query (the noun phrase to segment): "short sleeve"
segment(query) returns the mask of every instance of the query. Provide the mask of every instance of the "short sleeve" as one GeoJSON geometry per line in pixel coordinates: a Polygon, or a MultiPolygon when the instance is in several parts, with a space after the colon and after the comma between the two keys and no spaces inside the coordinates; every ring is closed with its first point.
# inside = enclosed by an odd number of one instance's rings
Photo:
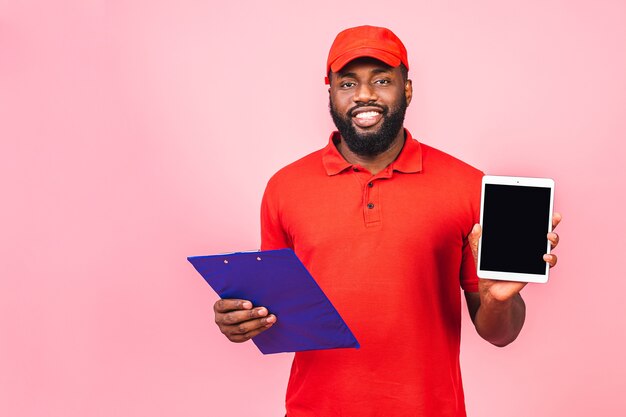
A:
{"type": "Polygon", "coordinates": [[[461,286],[464,291],[469,292],[478,292],[478,279],[476,265],[474,259],[469,243],[468,239],[466,237],[464,240],[460,275],[461,273],[461,286]]]}
{"type": "Polygon", "coordinates": [[[261,205],[261,250],[268,250],[288,248],[292,248],[292,244],[291,240],[283,227],[280,217],[278,197],[270,182],[266,188],[263,197],[261,205]]]}
{"type": "Polygon", "coordinates": [[[467,236],[471,231],[474,225],[480,221],[480,200],[481,182],[483,173],[477,170],[469,187],[471,191],[469,196],[471,211],[471,220],[468,231],[463,241],[461,268],[460,273],[461,286],[464,291],[469,292],[478,292],[478,285],[479,279],[477,275],[477,266],[468,241],[467,236]]]}

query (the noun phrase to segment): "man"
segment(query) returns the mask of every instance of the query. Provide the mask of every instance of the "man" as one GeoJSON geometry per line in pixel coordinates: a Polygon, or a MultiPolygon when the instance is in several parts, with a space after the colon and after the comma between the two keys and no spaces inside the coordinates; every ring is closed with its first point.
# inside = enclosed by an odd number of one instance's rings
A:
{"type": "MultiPolygon", "coordinates": [[[[464,290],[471,317],[480,336],[501,347],[516,339],[524,322],[525,308],[520,292],[524,283],[478,280],[475,269],[476,247],[480,231],[478,224],[481,172],[450,156],[415,140],[403,126],[405,111],[412,98],[412,85],[408,75],[409,64],[404,44],[386,28],[363,26],[341,31],[331,47],[327,64],[331,115],[337,127],[327,146],[282,169],[269,181],[262,203],[262,249],[293,248],[361,342],[361,348],[297,352],[293,363],[286,399],[288,417],[367,416],[466,416],[459,362],[461,303],[459,286],[464,290]]],[[[280,318],[246,300],[219,300],[215,305],[216,323],[232,342],[242,342],[270,328],[280,318]]],[[[553,254],[543,258],[553,266],[557,260],[553,254]]],[[[548,237],[555,247],[559,237],[552,232],[548,237]]],[[[561,218],[555,215],[555,226],[561,218]]]]}

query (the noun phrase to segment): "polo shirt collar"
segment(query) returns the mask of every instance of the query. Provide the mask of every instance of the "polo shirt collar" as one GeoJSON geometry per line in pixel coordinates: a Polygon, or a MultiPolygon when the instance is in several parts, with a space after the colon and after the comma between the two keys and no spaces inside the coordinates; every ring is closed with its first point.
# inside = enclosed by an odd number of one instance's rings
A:
{"type": "MultiPolygon", "coordinates": [[[[420,144],[417,140],[413,139],[409,131],[405,128],[406,139],[403,147],[397,158],[392,162],[388,168],[390,171],[396,171],[404,173],[416,173],[422,171],[422,152],[420,144]]],[[[332,176],[340,173],[347,169],[352,168],[354,165],[345,160],[336,147],[334,139],[339,137],[339,131],[334,131],[330,136],[328,145],[323,149],[322,160],[327,175],[332,176]]]]}

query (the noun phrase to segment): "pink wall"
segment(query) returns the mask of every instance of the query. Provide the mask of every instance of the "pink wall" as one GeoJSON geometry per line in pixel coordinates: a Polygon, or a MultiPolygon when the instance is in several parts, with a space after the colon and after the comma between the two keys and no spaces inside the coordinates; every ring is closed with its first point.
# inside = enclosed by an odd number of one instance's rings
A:
{"type": "Polygon", "coordinates": [[[415,93],[406,124],[414,135],[491,173],[554,177],[557,184],[556,208],[564,214],[558,264],[548,285],[531,285],[524,290],[529,316],[521,338],[505,350],[494,348],[479,339],[464,319],[462,358],[469,415],[489,417],[624,415],[626,366],[623,352],[626,339],[624,260],[626,238],[624,170],[626,149],[626,3],[622,1],[397,1],[318,1],[306,7],[292,1],[237,2],[129,0],[20,1],[0,0],[0,223],[0,416],[280,416],[291,355],[262,356],[252,345],[230,345],[214,327],[211,307],[216,297],[186,261],[185,256],[259,247],[258,206],[266,179],[281,166],[325,144],[331,126],[323,77],[326,52],[337,30],[363,23],[390,26],[407,44],[415,93]]]}

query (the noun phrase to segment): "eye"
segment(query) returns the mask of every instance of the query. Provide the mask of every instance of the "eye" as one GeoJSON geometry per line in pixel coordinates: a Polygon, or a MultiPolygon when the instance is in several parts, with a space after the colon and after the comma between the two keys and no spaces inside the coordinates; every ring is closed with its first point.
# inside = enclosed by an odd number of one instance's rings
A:
{"type": "Polygon", "coordinates": [[[343,88],[351,88],[355,86],[356,84],[356,83],[348,81],[340,83],[340,87],[343,88]]]}
{"type": "Polygon", "coordinates": [[[374,82],[375,84],[384,85],[388,85],[390,82],[390,80],[386,79],[379,79],[374,82]]]}

